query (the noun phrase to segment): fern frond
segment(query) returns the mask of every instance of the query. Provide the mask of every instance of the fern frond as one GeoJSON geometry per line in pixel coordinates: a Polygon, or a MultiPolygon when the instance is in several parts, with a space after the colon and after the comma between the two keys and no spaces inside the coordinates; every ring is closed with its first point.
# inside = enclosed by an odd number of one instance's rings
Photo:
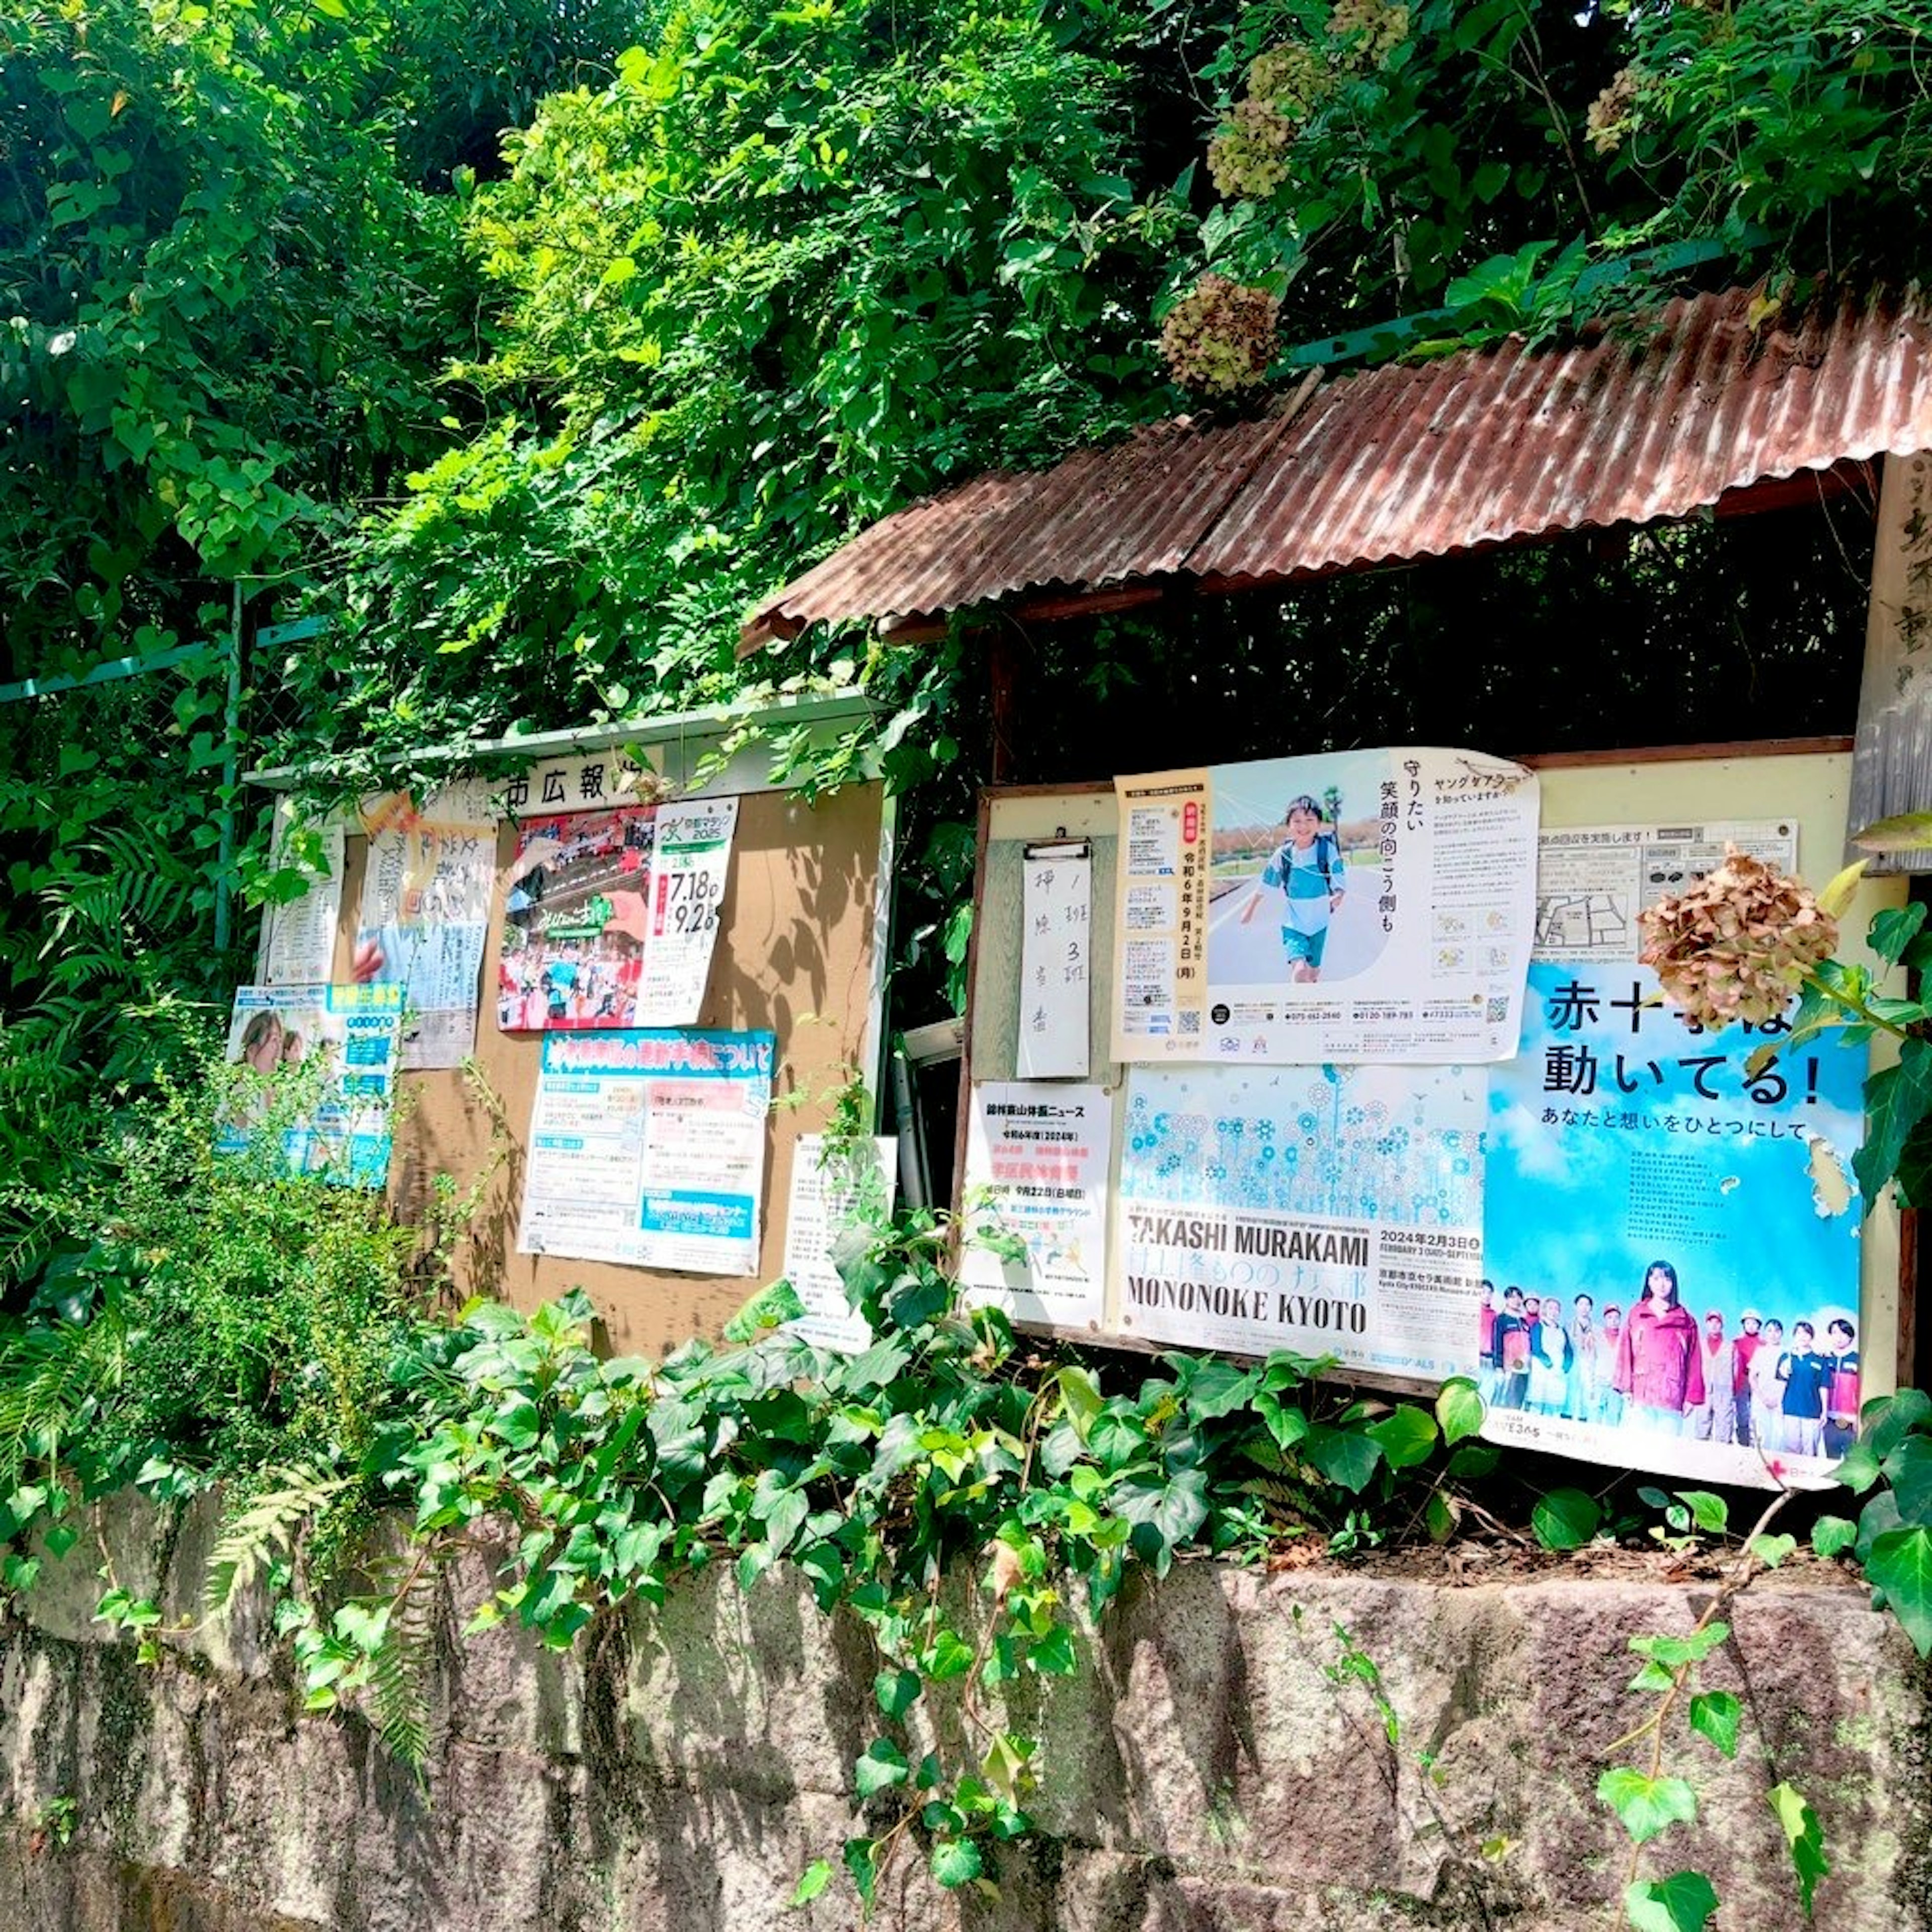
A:
{"type": "Polygon", "coordinates": [[[16,1486],[26,1460],[35,1453],[56,1453],[58,1440],[70,1432],[77,1414],[100,1378],[106,1359],[107,1324],[58,1324],[24,1330],[0,1351],[0,1494],[16,1486]]]}
{"type": "Polygon", "coordinates": [[[370,1716],[386,1750],[422,1782],[428,1752],[429,1678],[434,1661],[433,1591],[413,1574],[392,1605],[382,1642],[371,1660],[368,1698],[370,1716]]]}
{"type": "Polygon", "coordinates": [[[1306,1500],[1306,1493],[1294,1485],[1267,1475],[1246,1478],[1234,1486],[1240,1492],[1271,1502],[1283,1512],[1299,1517],[1305,1510],[1306,1500]]]}
{"type": "Polygon", "coordinates": [[[303,1526],[350,1484],[350,1478],[329,1478],[314,1466],[303,1463],[270,1472],[280,1486],[252,1497],[239,1510],[225,1518],[209,1562],[205,1604],[211,1617],[226,1613],[236,1595],[274,1556],[287,1553],[303,1526]]]}

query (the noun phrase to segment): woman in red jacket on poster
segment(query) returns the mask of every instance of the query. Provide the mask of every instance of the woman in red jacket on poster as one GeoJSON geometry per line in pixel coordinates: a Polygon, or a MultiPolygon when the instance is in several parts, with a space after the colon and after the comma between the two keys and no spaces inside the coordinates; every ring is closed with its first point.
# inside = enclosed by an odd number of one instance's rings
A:
{"type": "Polygon", "coordinates": [[[1636,1412],[1626,1412],[1626,1421],[1664,1433],[1681,1434],[1684,1408],[1702,1404],[1706,1395],[1698,1326],[1694,1317],[1680,1305],[1676,1272],[1672,1264],[1659,1260],[1646,1269],[1644,1294],[1630,1310],[1618,1345],[1612,1383],[1636,1412]]]}

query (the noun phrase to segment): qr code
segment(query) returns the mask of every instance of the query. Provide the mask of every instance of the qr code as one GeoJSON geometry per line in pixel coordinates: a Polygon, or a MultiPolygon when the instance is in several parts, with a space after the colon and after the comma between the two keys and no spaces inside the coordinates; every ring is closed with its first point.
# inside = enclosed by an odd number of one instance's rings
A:
{"type": "Polygon", "coordinates": [[[1198,1012],[1188,1012],[1180,1015],[1178,1019],[1178,1031],[1183,1034],[1198,1034],[1201,1030],[1201,1016],[1198,1012]]]}
{"type": "Polygon", "coordinates": [[[1492,996],[1488,998],[1486,1006],[1486,1022],[1491,1024],[1504,1024],[1508,1018],[1510,1003],[1507,996],[1492,996]]]}

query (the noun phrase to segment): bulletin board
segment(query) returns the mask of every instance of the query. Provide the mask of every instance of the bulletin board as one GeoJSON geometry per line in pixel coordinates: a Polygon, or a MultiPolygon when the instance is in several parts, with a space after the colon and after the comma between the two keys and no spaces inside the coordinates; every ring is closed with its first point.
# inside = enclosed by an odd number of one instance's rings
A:
{"type": "MultiPolygon", "coordinates": [[[[1127,1070],[1112,1059],[1112,1004],[1117,940],[1114,924],[1120,825],[1112,784],[1103,785],[994,788],[981,800],[976,910],[968,968],[970,1003],[963,1066],[956,1175],[966,1175],[968,1120],[975,1085],[1016,1079],[1021,1018],[1019,964],[1023,874],[1028,848],[1056,840],[1082,841],[1090,854],[1092,934],[1088,1012],[1090,1080],[1118,1096],[1127,1070]]],[[[1798,862],[1802,877],[1820,886],[1844,863],[1852,764],[1849,740],[1816,740],[1520,758],[1538,773],[1543,830],[1616,824],[1793,818],[1801,830],[1798,862]]],[[[1858,1235],[1864,1396],[1885,1394],[1910,1377],[1913,1345],[1910,1222],[1887,1198],[1870,1214],[1858,1235]]],[[[1136,1338],[1123,1324],[1118,1239],[1109,1238],[1104,1317],[1079,1329],[1022,1322],[1046,1333],[1130,1348],[1154,1346],[1136,1338]]],[[[1902,880],[1867,878],[1841,922],[1840,957],[1874,964],[1862,943],[1871,914],[1906,898],[1902,880]]],[[[1124,1110],[1114,1106],[1108,1171],[1111,1194],[1122,1170],[1124,1110]]],[[[1352,1370],[1348,1379],[1418,1394],[1433,1384],[1352,1370]]]]}
{"type": "MultiPolygon", "coordinates": [[[[757,758],[742,758],[709,782],[676,788],[679,799],[736,796],[739,812],[706,992],[694,1028],[773,1031],[777,1057],[765,1141],[757,1274],[742,1276],[680,1273],[517,1250],[525,1157],[544,1034],[500,1030],[495,993],[508,896],[504,877],[516,853],[516,823],[500,819],[474,1058],[488,1102],[463,1069],[412,1070],[401,1074],[388,1189],[400,1214],[419,1222],[428,1216],[436,1176],[448,1176],[460,1196],[484,1172],[497,1136],[493,1112],[508,1132],[508,1149],[452,1262],[460,1290],[494,1293],[525,1311],[578,1286],[595,1301],[614,1352],[658,1354],[695,1336],[714,1336],[746,1300],[784,1273],[788,1204],[800,1137],[823,1129],[832,1096],[857,1075],[877,1092],[893,824],[890,803],[878,782],[850,783],[812,802],[770,786],[757,758]]],[[[344,842],[340,912],[335,928],[334,977],[349,980],[369,842],[352,826],[344,842]]]]}

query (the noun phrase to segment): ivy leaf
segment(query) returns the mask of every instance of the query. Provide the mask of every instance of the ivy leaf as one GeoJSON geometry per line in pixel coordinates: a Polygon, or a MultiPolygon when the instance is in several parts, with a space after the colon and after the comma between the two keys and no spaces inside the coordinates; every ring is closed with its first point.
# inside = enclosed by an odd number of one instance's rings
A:
{"type": "Polygon", "coordinates": [[[1824,1851],[1822,1828],[1815,1811],[1796,1789],[1786,1781],[1773,1788],[1766,1796],[1786,1837],[1797,1879],[1802,1909],[1808,1919],[1812,1916],[1814,1897],[1818,1880],[1828,1874],[1832,1868],[1824,1851]]]}
{"type": "Polygon", "coordinates": [[[1834,1480],[1856,1493],[1864,1493],[1878,1481],[1882,1472],[1881,1461],[1871,1441],[1862,1439],[1853,1442],[1832,1471],[1834,1480]]]}
{"type": "Polygon", "coordinates": [[[1762,1533],[1751,1538],[1747,1546],[1749,1552],[1768,1568],[1778,1568],[1795,1552],[1797,1544],[1796,1538],[1789,1533],[1762,1533]]]}
{"type": "Polygon", "coordinates": [[[1302,1451],[1307,1462],[1328,1480],[1352,1493],[1359,1493],[1372,1477],[1383,1458],[1382,1444],[1364,1432],[1314,1424],[1309,1430],[1302,1451]]]}
{"type": "Polygon", "coordinates": [[[1532,1508],[1532,1525],[1538,1541],[1547,1550],[1564,1551],[1581,1548],[1594,1538],[1601,1522],[1601,1509],[1594,1498],[1574,1487],[1558,1488],[1538,1499],[1532,1508]]]}
{"type": "Polygon", "coordinates": [[[934,1878],[941,1886],[952,1890],[969,1883],[981,1876],[984,1865],[979,1846],[972,1839],[949,1838],[936,1840],[932,1848],[929,1862],[934,1878]]]}
{"type": "Polygon", "coordinates": [[[1693,1490],[1677,1492],[1678,1499],[1690,1510],[1696,1528],[1704,1534],[1718,1535],[1724,1534],[1728,1526],[1728,1506],[1724,1497],[1710,1491],[1693,1490]]]}
{"type": "Polygon", "coordinates": [[[1917,902],[1901,908],[1883,909],[1874,916],[1868,929],[1867,943],[1870,951],[1890,964],[1898,964],[1908,946],[1924,924],[1929,908],[1924,902],[1917,902]]]}
{"type": "Polygon", "coordinates": [[[1057,1624],[1044,1636],[1034,1640],[1028,1653],[1027,1661],[1036,1672],[1052,1675],[1071,1675],[1078,1667],[1072,1630],[1064,1624],[1057,1624]]]}
{"type": "Polygon", "coordinates": [[[1686,1780],[1667,1774],[1654,1778],[1629,1766],[1612,1766],[1603,1772],[1597,1786],[1597,1796],[1615,1813],[1634,1843],[1643,1845],[1675,1823],[1694,1824],[1698,1813],[1695,1792],[1686,1780]]]}
{"type": "Polygon", "coordinates": [[[902,1748],[890,1738],[876,1738],[854,1764],[854,1780],[857,1796],[862,1801],[882,1790],[905,1783],[911,1770],[902,1748]]]}
{"type": "Polygon", "coordinates": [[[1196,1468],[1177,1472],[1170,1479],[1156,1471],[1132,1473],[1115,1484],[1109,1498],[1114,1510],[1132,1525],[1133,1546],[1162,1575],[1171,1564],[1173,1552],[1193,1537],[1207,1520],[1206,1472],[1196,1468]]]}
{"type": "Polygon", "coordinates": [[[1072,1364],[1060,1367],[1055,1378],[1061,1395],[1064,1410],[1082,1444],[1086,1444],[1094,1420],[1100,1412],[1103,1400],[1096,1380],[1090,1371],[1072,1364]]]}
{"type": "Polygon", "coordinates": [[[1186,1390],[1185,1404],[1188,1416],[1196,1423],[1220,1418],[1246,1406],[1260,1388],[1259,1378],[1253,1372],[1243,1371],[1218,1358],[1210,1358],[1198,1360],[1186,1390]]]}
{"type": "Polygon", "coordinates": [[[788,1910],[804,1906],[824,1892],[832,1875],[832,1868],[830,1861],[822,1858],[814,1861],[802,1875],[788,1902],[788,1910]]]}
{"type": "Polygon", "coordinates": [[[1436,1399],[1436,1413],[1444,1446],[1450,1446],[1480,1430],[1486,1409],[1476,1382],[1467,1377],[1456,1377],[1444,1382],[1436,1399]]]}
{"type": "Polygon", "coordinates": [[[1847,1519],[1834,1515],[1820,1516],[1812,1528],[1812,1545],[1814,1554],[1822,1560],[1830,1560],[1844,1552],[1855,1544],[1857,1533],[1856,1525],[1847,1519]]]}
{"type": "Polygon", "coordinates": [[[760,1334],[803,1317],[808,1311],[790,1280],[782,1276],[746,1301],[725,1324],[723,1332],[725,1340],[739,1345],[748,1344],[760,1334]]]}
{"type": "Polygon", "coordinates": [[[1865,1083],[1866,1122],[1864,1140],[1853,1155],[1852,1163],[1868,1213],[1876,1203],[1885,1185],[1896,1171],[1907,1138],[1932,1108],[1932,1042],[1915,1038],[1902,1042],[1898,1063],[1870,1076],[1865,1083]]]}
{"type": "Polygon", "coordinates": [[[1436,1420],[1427,1412],[1413,1404],[1401,1403],[1387,1418],[1370,1426],[1366,1432],[1381,1446],[1384,1457],[1392,1470],[1412,1467],[1426,1461],[1436,1447],[1438,1436],[1436,1420]]]}
{"type": "Polygon", "coordinates": [[[1628,1886],[1624,1895],[1626,1915],[1634,1932],[1702,1932],[1717,1908],[1718,1898],[1708,1878],[1700,1873],[1685,1870],[1660,1880],[1639,1881],[1628,1886]]]}
{"type": "Polygon", "coordinates": [[[910,1670],[889,1668],[880,1671],[874,1678],[874,1698],[886,1717],[896,1720],[902,1718],[921,1694],[921,1678],[910,1670]]]}
{"type": "Polygon", "coordinates": [[[1689,1702],[1688,1720],[1692,1730],[1704,1737],[1726,1759],[1736,1756],[1742,1710],[1741,1701],[1734,1694],[1721,1690],[1694,1694],[1689,1702]]]}
{"type": "Polygon", "coordinates": [[[1922,1658],[1932,1654],[1932,1530],[1921,1524],[1888,1530],[1875,1538],[1864,1568],[1868,1581],[1884,1592],[1886,1600],[1922,1658]]]}
{"type": "Polygon", "coordinates": [[[1915,1433],[1907,1436],[1886,1457],[1882,1467],[1896,1496],[1902,1518],[1908,1521],[1923,1522],[1932,1520],[1932,1439],[1915,1433]]]}
{"type": "Polygon", "coordinates": [[[862,1907],[869,1911],[874,1900],[877,1879],[878,1840],[868,1838],[854,1838],[846,1841],[842,1850],[842,1861],[852,1880],[862,1907]]]}

